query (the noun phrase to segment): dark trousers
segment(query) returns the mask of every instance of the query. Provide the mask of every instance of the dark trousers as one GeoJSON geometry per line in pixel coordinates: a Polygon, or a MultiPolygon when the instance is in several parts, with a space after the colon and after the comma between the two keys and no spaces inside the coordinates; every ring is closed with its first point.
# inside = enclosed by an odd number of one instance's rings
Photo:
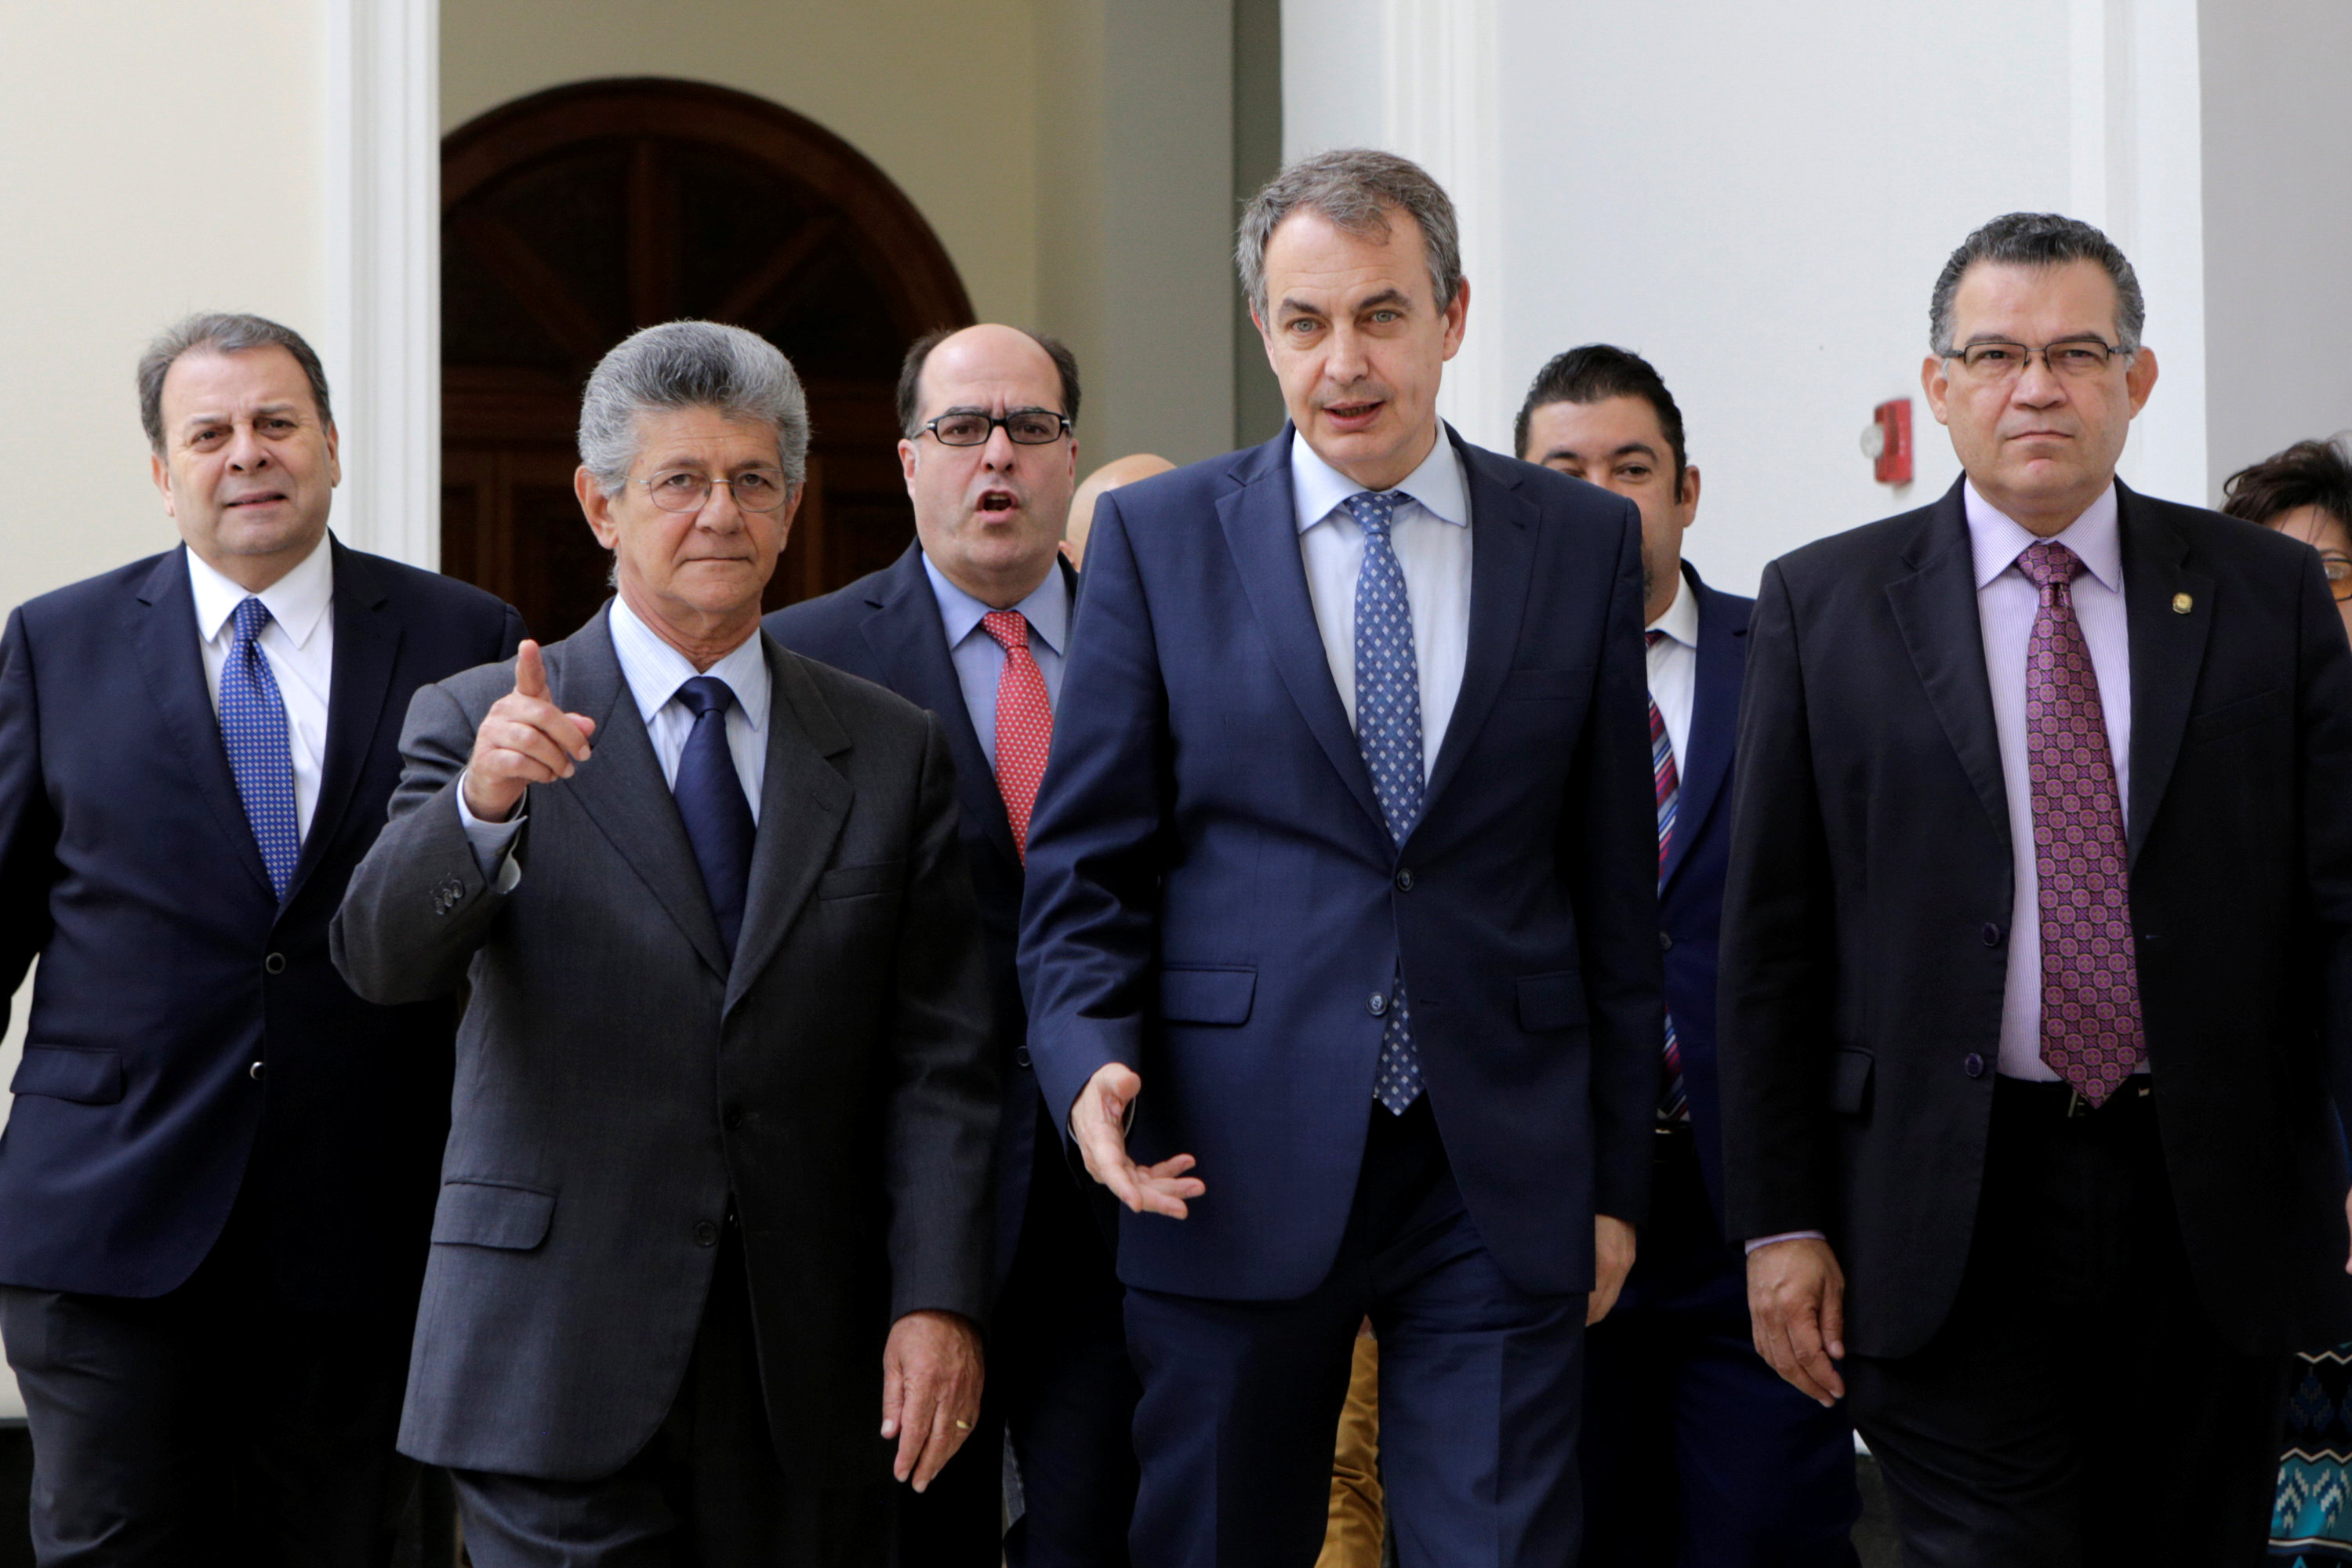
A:
{"type": "Polygon", "coordinates": [[[1702,1179],[1692,1129],[1685,1123],[1657,1135],[1651,1217],[1640,1235],[1636,1264],[1612,1313],[1589,1331],[1580,1448],[1586,1510],[1585,1568],[1844,1568],[1858,1562],[1849,1534],[1861,1510],[1851,1424],[1843,1410],[1824,1410],[1780,1378],[1753,1347],[1742,1256],[1723,1241],[1702,1179]]]}
{"type": "Polygon", "coordinates": [[[415,1467],[394,1453],[415,1301],[380,1312],[300,1311],[283,1301],[243,1198],[218,1243],[187,1282],[159,1299],[124,1299],[12,1288],[0,1289],[0,1335],[26,1402],[35,1457],[31,1521],[36,1560],[45,1567],[71,1564],[339,1568],[388,1563],[398,1516],[413,1488],[415,1467]]]}
{"type": "MultiPolygon", "coordinates": [[[[891,1510],[887,1480],[847,1490],[814,1488],[786,1474],[776,1459],[762,1394],[739,1228],[730,1215],[719,1249],[709,1294],[684,1383],[671,1410],[645,1448],[614,1475],[581,1483],[474,1471],[453,1471],[464,1521],[466,1545],[475,1568],[881,1568],[891,1562],[891,1510]]],[[[879,1423],[880,1373],[876,1368],[877,1426],[879,1423]]]]}
{"type": "Polygon", "coordinates": [[[2263,1561],[2287,1357],[2249,1355],[2222,1342],[2203,1310],[2187,1262],[2158,1143],[2155,1101],[2136,1079],[2100,1110],[2071,1116],[2066,1089],[2002,1079],[1997,1086],[1979,1215],[1962,1284],[1947,1323],[1921,1352],[1898,1359],[1848,1358],[1849,1406],[1885,1479],[1913,1568],[2228,1568],[2263,1561]]]}
{"type": "Polygon", "coordinates": [[[1144,1390],[1135,1426],[1142,1479],[1130,1546],[1138,1568],[1310,1568],[1324,1541],[1337,1422],[1347,1393],[1357,1327],[1369,1313],[1381,1343],[1381,1458],[1392,1538],[1401,1561],[1423,1568],[1566,1568],[1576,1562],[1580,1528],[1575,1458],[1586,1295],[1533,1296],[1517,1289],[1499,1271],[1462,1202],[1424,1097],[1401,1119],[1370,1107],[1371,1130],[1349,1218],[1332,1270],[1312,1293],[1290,1301],[1231,1301],[1129,1289],[1129,1342],[1144,1390]]]}
{"type": "Polygon", "coordinates": [[[1125,1342],[1121,1289],[1101,1220],[1088,1209],[1093,1198],[1068,1169],[1041,1104],[1034,1161],[1018,1246],[989,1327],[984,1404],[973,1435],[924,1494],[899,1494],[900,1561],[916,1568],[1124,1568],[1137,1484],[1131,1430],[1139,1390],[1125,1342]],[[1024,1510],[1007,1532],[1003,1526],[1003,1450],[1008,1433],[1019,1469],[1024,1510]]]}

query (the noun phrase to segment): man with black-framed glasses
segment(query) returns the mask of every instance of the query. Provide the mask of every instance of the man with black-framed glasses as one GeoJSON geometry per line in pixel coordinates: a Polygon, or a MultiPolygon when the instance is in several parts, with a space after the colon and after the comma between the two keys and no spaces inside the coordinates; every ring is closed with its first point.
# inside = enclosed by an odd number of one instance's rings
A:
{"type": "Polygon", "coordinates": [[[1108,1226],[1064,1161],[1030,1065],[1014,959],[1030,811],[1045,762],[1068,645],[1076,575],[1059,551],[1076,473],[1077,365],[1064,345],[1008,326],[986,324],[920,338],[908,352],[898,387],[899,457],[915,514],[917,539],[892,567],[768,617],[768,628],[785,646],[882,684],[938,714],[955,756],[961,826],[994,973],[997,1036],[1005,1096],[998,1146],[994,1296],[989,1335],[989,1378],[975,1442],[927,1494],[900,1499],[901,1559],[943,1568],[1096,1568],[1123,1563],[1137,1479],[1129,1432],[1138,1389],[1126,1353],[1108,1226]],[[1010,1428],[1023,1506],[1008,1534],[1001,1534],[999,1434],[1010,1428]]]}
{"type": "Polygon", "coordinates": [[[1933,505],[1807,546],[1768,567],[1750,633],[1725,914],[1719,1032],[1729,1235],[1745,1243],[1757,1346],[1789,1381],[1824,1404],[1843,1398],[1885,1474],[1912,1564],[2249,1564],[2263,1559],[2287,1352],[2352,1338],[2344,1150],[2327,1091],[2352,1086],[2352,656],[2317,556],[2293,540],[2133,491],[2115,477],[2130,425],[2158,381],[2137,277],[2099,230],[2057,215],[2013,214],[1979,228],[1951,256],[1934,290],[1923,389],[1965,472],[1933,505]]]}

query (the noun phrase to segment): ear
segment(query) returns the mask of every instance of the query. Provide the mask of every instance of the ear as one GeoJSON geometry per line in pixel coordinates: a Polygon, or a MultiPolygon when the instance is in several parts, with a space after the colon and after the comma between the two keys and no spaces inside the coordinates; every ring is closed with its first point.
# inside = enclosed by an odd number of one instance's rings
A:
{"type": "Polygon", "coordinates": [[[613,515],[612,498],[605,495],[595,477],[584,464],[575,469],[574,482],[575,493],[592,531],[601,546],[609,551],[616,551],[620,528],[617,521],[613,515]]]}
{"type": "Polygon", "coordinates": [[[1466,313],[1470,294],[1470,285],[1467,278],[1458,280],[1455,295],[1443,313],[1444,336],[1442,359],[1450,361],[1458,352],[1464,339],[1466,324],[1466,313]]]}
{"type": "Polygon", "coordinates": [[[1937,355],[1931,354],[1923,361],[1921,371],[1921,384],[1924,395],[1937,423],[1948,425],[1947,401],[1948,387],[1948,361],[1937,355]]]}
{"type": "Polygon", "coordinates": [[[1686,529],[1694,521],[1701,490],[1701,475],[1698,467],[1686,464],[1684,470],[1679,504],[1685,514],[1684,525],[1686,529]]]}
{"type": "Polygon", "coordinates": [[[341,479],[339,454],[339,431],[331,420],[325,427],[325,446],[329,462],[328,474],[331,489],[339,487],[341,479]]]}
{"type": "Polygon", "coordinates": [[[1248,312],[1253,325],[1259,333],[1269,368],[1274,369],[1279,374],[1273,333],[1256,307],[1252,307],[1248,312]]]}
{"type": "Polygon", "coordinates": [[[897,449],[901,464],[903,479],[911,499],[918,468],[919,453],[915,440],[902,438],[898,442],[897,449]]]}
{"type": "Polygon", "coordinates": [[[152,479],[163,499],[167,516],[176,519],[176,509],[168,464],[162,454],[151,454],[151,469],[152,479]]]}
{"type": "Polygon", "coordinates": [[[2126,383],[2134,416],[2143,408],[2158,380],[2158,365],[2153,351],[2143,347],[2136,354],[2126,373],[2126,383]]]}

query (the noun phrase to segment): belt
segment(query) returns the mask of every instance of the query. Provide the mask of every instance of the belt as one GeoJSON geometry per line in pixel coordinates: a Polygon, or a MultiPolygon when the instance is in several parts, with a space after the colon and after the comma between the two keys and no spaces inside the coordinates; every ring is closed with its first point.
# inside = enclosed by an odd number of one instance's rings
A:
{"type": "Polygon", "coordinates": [[[2036,1081],[2004,1076],[1997,1078],[1997,1095],[2018,1110],[2037,1119],[2074,1120],[2095,1116],[2107,1117],[2151,1103],[2152,1078],[2147,1073],[2130,1075],[2102,1105],[2095,1106],[2079,1090],[2063,1081],[2036,1081]]]}

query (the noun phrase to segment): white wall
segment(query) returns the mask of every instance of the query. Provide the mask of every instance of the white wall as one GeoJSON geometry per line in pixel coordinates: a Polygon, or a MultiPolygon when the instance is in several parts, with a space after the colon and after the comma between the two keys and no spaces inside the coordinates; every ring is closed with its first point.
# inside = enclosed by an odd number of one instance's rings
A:
{"type": "Polygon", "coordinates": [[[1751,591],[1764,562],[1801,542],[1932,500],[1958,475],[1948,441],[1918,395],[1929,290],[1946,256],[1979,222],[2011,209],[2057,209],[2111,225],[2141,271],[2164,377],[2125,462],[2126,479],[2192,500],[2205,493],[2201,215],[2193,111],[2197,63],[2195,0],[1980,0],[1964,6],[1904,7],[1874,0],[1810,0],[1802,15],[1727,0],[1641,7],[1574,0],[1381,0],[1379,26],[1360,0],[1286,0],[1286,153],[1370,141],[1425,159],[1463,205],[1474,344],[1452,371],[1485,384],[1449,390],[1449,411],[1470,438],[1504,449],[1523,388],[1547,357],[1583,341],[1615,341],[1653,359],[1677,396],[1706,489],[1688,552],[1720,586],[1751,591]],[[1913,397],[1917,479],[1901,489],[1875,484],[1857,441],[1878,401],[1913,397]]]}

